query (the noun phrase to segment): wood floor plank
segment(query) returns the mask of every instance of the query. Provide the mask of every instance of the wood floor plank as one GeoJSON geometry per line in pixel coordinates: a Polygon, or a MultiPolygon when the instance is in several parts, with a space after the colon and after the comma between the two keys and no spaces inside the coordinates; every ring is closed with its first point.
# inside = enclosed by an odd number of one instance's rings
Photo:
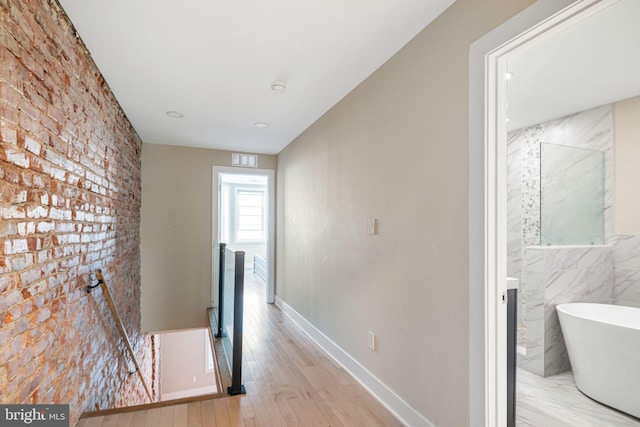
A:
{"type": "Polygon", "coordinates": [[[300,422],[293,409],[289,403],[289,397],[292,396],[290,393],[282,392],[276,393],[275,399],[276,405],[280,414],[284,420],[285,424],[288,426],[296,426],[300,424],[300,422]]]}
{"type": "Polygon", "coordinates": [[[188,426],[188,404],[181,404],[175,406],[174,420],[173,427],[177,426],[184,427],[188,426]]]}
{"type": "Polygon", "coordinates": [[[187,405],[188,415],[188,422],[187,427],[200,427],[203,425],[202,418],[201,406],[201,402],[192,402],[187,405]]]}
{"type": "Polygon", "coordinates": [[[217,424],[215,414],[214,404],[212,400],[206,401],[201,401],[201,414],[202,426],[213,427],[217,427],[217,424]]]}
{"type": "Polygon", "coordinates": [[[142,411],[132,412],[132,417],[128,425],[128,427],[141,427],[145,426],[146,420],[149,415],[148,414],[149,410],[144,410],[142,411]]]}
{"type": "Polygon", "coordinates": [[[311,387],[318,395],[318,399],[322,401],[323,405],[316,401],[317,405],[329,408],[331,414],[340,420],[340,424],[348,425],[352,425],[357,422],[362,422],[355,406],[352,401],[352,397],[346,391],[344,387],[335,387],[336,381],[321,365],[317,365],[302,367],[300,370],[301,374],[305,376],[311,387]]]}
{"type": "Polygon", "coordinates": [[[124,419],[124,416],[129,414],[115,414],[111,415],[106,415],[103,419],[100,425],[100,427],[120,427],[120,420],[124,419]]]}
{"type": "Polygon", "coordinates": [[[340,418],[334,410],[333,407],[337,404],[329,399],[325,398],[329,395],[321,393],[321,390],[312,389],[314,390],[310,391],[309,397],[312,403],[319,413],[320,412],[327,421],[329,426],[336,427],[340,427],[344,425],[340,418]]]}
{"type": "Polygon", "coordinates": [[[247,391],[247,395],[250,399],[255,412],[258,424],[262,426],[268,426],[272,425],[277,426],[283,426],[287,424],[279,411],[276,405],[273,385],[266,383],[254,383],[254,388],[247,391]]]}
{"type": "Polygon", "coordinates": [[[226,404],[225,399],[217,399],[213,401],[214,407],[216,423],[217,427],[229,427],[231,426],[226,404]]]}
{"type": "MultiPolygon", "coordinates": [[[[250,397],[246,395],[234,397],[238,400],[241,416],[245,426],[255,425],[256,420],[256,416],[250,397]]],[[[245,383],[245,387],[251,387],[253,383],[245,383]]]]}
{"type": "Polygon", "coordinates": [[[146,418],[144,424],[141,424],[141,426],[144,425],[144,427],[156,427],[161,425],[161,417],[163,408],[157,408],[155,409],[151,409],[146,411],[146,418]]]}
{"type": "Polygon", "coordinates": [[[130,413],[125,413],[120,417],[118,417],[117,424],[118,427],[129,427],[133,425],[132,422],[131,424],[134,414],[134,412],[128,412],[130,413]]]}
{"type": "Polygon", "coordinates": [[[225,399],[227,405],[227,409],[229,417],[230,425],[234,426],[244,427],[244,423],[240,405],[240,399],[243,397],[239,396],[233,396],[225,399]]]}
{"type": "Polygon", "coordinates": [[[174,422],[175,410],[176,406],[168,406],[161,409],[160,420],[160,427],[174,427],[174,422]]]}
{"type": "Polygon", "coordinates": [[[101,424],[104,418],[103,416],[100,416],[96,417],[90,417],[82,419],[80,419],[76,426],[77,427],[100,427],[101,424]]]}

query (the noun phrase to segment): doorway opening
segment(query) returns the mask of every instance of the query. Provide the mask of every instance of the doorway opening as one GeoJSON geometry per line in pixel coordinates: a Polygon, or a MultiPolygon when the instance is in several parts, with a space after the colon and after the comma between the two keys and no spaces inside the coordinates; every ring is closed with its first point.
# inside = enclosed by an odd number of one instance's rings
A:
{"type": "MultiPolygon", "coordinates": [[[[214,244],[225,243],[230,250],[245,252],[245,276],[264,285],[264,298],[267,303],[273,303],[275,299],[274,283],[275,277],[275,265],[274,261],[275,247],[275,212],[274,170],[244,169],[225,167],[214,167],[214,188],[218,190],[214,198],[214,244]]],[[[217,283],[217,271],[214,267],[214,283],[217,283]]],[[[216,292],[212,292],[215,300],[216,292]]]]}
{"type": "MultiPolygon", "coordinates": [[[[588,375],[573,375],[586,370],[575,364],[580,353],[571,355],[568,346],[576,337],[562,328],[557,310],[565,303],[591,303],[639,307],[640,300],[633,295],[640,289],[640,282],[624,271],[640,269],[640,263],[626,262],[640,254],[635,245],[640,239],[626,230],[614,230],[614,192],[620,196],[617,186],[638,181],[624,175],[621,162],[614,162],[614,148],[618,156],[626,144],[637,146],[637,138],[623,138],[624,129],[637,129],[637,113],[640,102],[640,64],[626,54],[632,40],[640,40],[636,17],[640,15],[640,3],[633,0],[620,0],[606,7],[580,14],[553,34],[508,56],[508,110],[509,116],[507,144],[507,276],[518,279],[520,300],[517,304],[519,348],[517,362],[515,413],[518,424],[555,425],[559,420],[576,425],[619,425],[640,426],[640,422],[610,408],[625,408],[618,395],[627,393],[624,386],[633,370],[627,370],[622,380],[609,373],[610,383],[598,385],[598,394],[590,393],[584,382],[588,375]],[[588,395],[600,397],[594,401],[588,395]]],[[[622,365],[614,354],[623,354],[624,341],[615,349],[604,345],[603,358],[607,365],[622,365]]],[[[626,203],[631,197],[616,205],[616,212],[627,212],[626,203]]]]}
{"type": "Polygon", "coordinates": [[[562,1],[540,1],[473,44],[470,50],[470,145],[469,149],[470,233],[470,289],[470,418],[472,426],[507,426],[507,324],[505,297],[507,285],[507,130],[508,107],[507,77],[509,57],[569,27],[616,2],[615,0],[562,1]]]}

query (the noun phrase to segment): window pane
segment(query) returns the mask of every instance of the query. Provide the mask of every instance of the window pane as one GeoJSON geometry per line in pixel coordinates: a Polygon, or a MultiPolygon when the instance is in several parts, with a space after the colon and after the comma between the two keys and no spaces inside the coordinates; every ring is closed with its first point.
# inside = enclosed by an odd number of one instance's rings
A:
{"type": "Polygon", "coordinates": [[[246,207],[240,206],[239,211],[240,216],[262,216],[262,208],[260,207],[246,207]]]}
{"type": "Polygon", "coordinates": [[[264,226],[265,224],[264,199],[264,191],[239,190],[237,193],[237,204],[238,208],[237,213],[236,239],[240,241],[245,240],[265,240],[264,226]]]}
{"type": "Polygon", "coordinates": [[[263,226],[262,216],[239,216],[238,229],[241,230],[262,230],[263,226]]]}
{"type": "Polygon", "coordinates": [[[265,238],[264,231],[250,231],[238,230],[237,233],[237,240],[239,241],[248,240],[257,241],[261,241],[265,240],[265,238]]]}
{"type": "Polygon", "coordinates": [[[239,206],[254,206],[261,207],[262,205],[263,196],[261,192],[257,193],[239,192],[238,195],[238,202],[239,206]]]}

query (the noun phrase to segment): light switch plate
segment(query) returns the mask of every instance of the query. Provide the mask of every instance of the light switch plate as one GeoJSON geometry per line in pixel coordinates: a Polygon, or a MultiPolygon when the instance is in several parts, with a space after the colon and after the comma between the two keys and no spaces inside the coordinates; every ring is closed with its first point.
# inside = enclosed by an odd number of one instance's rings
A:
{"type": "Polygon", "coordinates": [[[376,235],[377,233],[377,219],[375,218],[369,218],[368,221],[367,225],[367,229],[368,235],[376,235]]]}

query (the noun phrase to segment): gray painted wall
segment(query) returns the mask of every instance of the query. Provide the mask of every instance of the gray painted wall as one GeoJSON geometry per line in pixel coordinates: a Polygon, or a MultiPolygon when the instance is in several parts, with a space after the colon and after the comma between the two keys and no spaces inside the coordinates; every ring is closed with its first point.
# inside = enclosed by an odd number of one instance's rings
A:
{"type": "MultiPolygon", "coordinates": [[[[208,325],[206,310],[211,304],[212,272],[212,248],[214,231],[212,213],[217,207],[217,197],[213,199],[213,166],[231,166],[231,152],[223,151],[148,144],[143,144],[142,155],[142,180],[141,245],[142,267],[142,327],[144,331],[164,331],[204,327],[208,325]]],[[[260,155],[259,166],[264,169],[276,169],[276,156],[260,155]]]]}
{"type": "Polygon", "coordinates": [[[277,275],[276,294],[437,426],[468,426],[469,339],[468,286],[469,243],[468,228],[468,171],[469,45],[532,2],[491,0],[483,1],[459,0],[398,53],[278,155],[277,275]],[[372,217],[379,220],[379,235],[367,236],[367,219],[372,217]],[[379,340],[376,353],[367,349],[367,331],[373,331],[379,340]]]}

